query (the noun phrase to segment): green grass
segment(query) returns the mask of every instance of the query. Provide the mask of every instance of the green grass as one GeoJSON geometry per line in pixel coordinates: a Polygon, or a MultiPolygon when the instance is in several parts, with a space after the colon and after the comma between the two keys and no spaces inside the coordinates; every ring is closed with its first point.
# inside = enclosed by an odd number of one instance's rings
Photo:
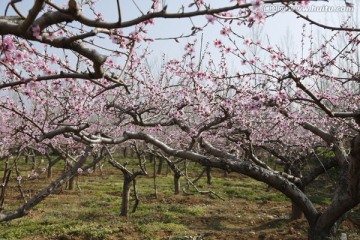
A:
{"type": "MultiPolygon", "coordinates": [[[[223,178],[223,171],[213,170],[213,183],[208,185],[205,178],[199,179],[197,186],[201,191],[212,190],[222,197],[225,201],[210,195],[202,195],[198,193],[190,186],[187,192],[191,192],[195,195],[173,195],[173,178],[171,174],[157,176],[156,182],[158,193],[158,198],[154,195],[152,172],[149,168],[149,176],[142,176],[137,179],[137,185],[140,202],[136,212],[125,218],[119,216],[122,186],[122,173],[106,164],[104,168],[105,174],[101,177],[97,171],[92,175],[85,174],[79,177],[78,182],[79,189],[71,191],[63,189],[56,194],[51,195],[34,209],[29,215],[23,218],[0,224],[0,239],[62,239],[157,239],[197,239],[240,239],[250,231],[264,231],[278,239],[294,239],[294,236],[288,236],[288,227],[290,223],[287,217],[290,213],[291,203],[285,196],[264,184],[237,174],[230,174],[227,178],[223,178]]],[[[333,186],[326,177],[320,179],[308,188],[311,199],[317,204],[322,205],[329,202],[329,191],[333,186]]],[[[41,177],[39,180],[28,180],[24,182],[24,189],[39,189],[50,181],[41,177]]],[[[15,208],[22,203],[14,186],[11,190],[11,201],[6,200],[7,209],[15,208]]],[[[302,220],[294,226],[306,238],[306,221],[302,220]]],[[[189,171],[190,178],[194,179],[202,170],[197,164],[191,164],[195,171],[189,171]]],[[[63,167],[59,164],[54,170],[54,176],[58,175],[63,167]]],[[[360,219],[359,211],[353,211],[350,215],[355,219],[360,219]]],[[[181,177],[182,187],[186,186],[185,178],[181,177]]],[[[352,231],[350,236],[357,236],[358,232],[352,231]]],[[[129,169],[136,168],[136,164],[130,165],[129,169]]]]}
{"type": "Polygon", "coordinates": [[[140,225],[138,226],[138,230],[143,233],[145,238],[148,239],[154,239],[154,240],[158,239],[162,239],[162,237],[157,234],[164,231],[170,234],[174,234],[185,233],[190,230],[185,226],[181,224],[173,223],[153,222],[151,223],[140,225]]]}
{"type": "Polygon", "coordinates": [[[223,192],[230,198],[241,198],[250,201],[259,201],[259,202],[263,201],[286,202],[288,198],[282,194],[269,187],[264,183],[248,179],[243,179],[239,181],[233,181],[226,179],[222,179],[216,180],[216,184],[224,186],[223,192]]]}

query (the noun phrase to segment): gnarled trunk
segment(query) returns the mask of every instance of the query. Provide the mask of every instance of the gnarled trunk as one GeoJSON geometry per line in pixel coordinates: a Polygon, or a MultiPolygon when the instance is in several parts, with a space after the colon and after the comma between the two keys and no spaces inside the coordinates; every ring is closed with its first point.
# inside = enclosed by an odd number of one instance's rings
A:
{"type": "Polygon", "coordinates": [[[52,167],[50,164],[47,169],[47,178],[51,178],[52,176],[52,167]]]}
{"type": "Polygon", "coordinates": [[[123,216],[127,217],[129,212],[129,206],[130,194],[131,184],[133,180],[134,179],[130,176],[126,176],[125,174],[124,179],[123,185],[122,198],[120,215],[123,216]]]}
{"type": "Polygon", "coordinates": [[[330,230],[328,229],[310,229],[308,233],[308,240],[335,240],[336,238],[336,234],[330,230]]]}
{"type": "Polygon", "coordinates": [[[212,167],[207,166],[206,169],[207,183],[209,185],[211,185],[212,181],[211,168],[212,167]]]}
{"type": "MultiPolygon", "coordinates": [[[[291,220],[296,220],[301,218],[303,213],[300,207],[296,206],[298,205],[293,201],[292,202],[291,220]]],[[[291,174],[295,177],[301,178],[301,166],[298,164],[293,164],[289,169],[291,174]]],[[[303,183],[295,183],[296,186],[303,192],[304,192],[305,188],[302,184],[303,183]]]]}
{"type": "Polygon", "coordinates": [[[332,202],[321,215],[316,209],[304,192],[293,183],[288,178],[291,176],[261,167],[256,165],[251,162],[239,159],[235,156],[214,147],[203,139],[201,139],[200,146],[214,157],[210,157],[190,151],[174,149],[149,135],[142,133],[125,132],[124,137],[144,140],[162,149],[165,153],[179,158],[188,159],[206,166],[222,169],[231,172],[241,173],[267,184],[278,190],[291,199],[303,212],[309,224],[309,239],[330,239],[334,234],[332,230],[335,229],[336,224],[346,212],[355,207],[360,201],[360,136],[356,137],[353,142],[350,155],[348,158],[341,144],[333,146],[336,157],[340,163],[341,171],[337,189],[332,202]]]}
{"type": "Polygon", "coordinates": [[[350,154],[346,159],[348,160],[342,164],[337,187],[332,202],[324,212],[317,219],[313,225],[310,224],[309,239],[335,239],[338,227],[343,219],[345,214],[350,210],[360,203],[360,134],[353,139],[350,154]]]}
{"type": "Polygon", "coordinates": [[[291,215],[290,219],[292,220],[296,220],[301,218],[302,217],[302,213],[303,213],[301,209],[302,208],[299,208],[292,200],[292,206],[291,215]]]}
{"type": "Polygon", "coordinates": [[[174,175],[174,192],[175,194],[179,194],[180,192],[180,185],[181,187],[180,180],[181,174],[179,172],[175,172],[174,175]]]}
{"type": "Polygon", "coordinates": [[[161,175],[163,167],[163,163],[164,161],[161,157],[159,160],[157,171],[157,175],[161,175]]]}

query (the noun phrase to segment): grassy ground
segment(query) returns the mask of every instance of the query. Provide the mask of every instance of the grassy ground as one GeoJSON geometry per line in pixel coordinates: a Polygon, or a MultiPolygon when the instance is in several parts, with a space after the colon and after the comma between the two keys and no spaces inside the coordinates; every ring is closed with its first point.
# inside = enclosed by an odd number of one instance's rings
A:
{"type": "MultiPolygon", "coordinates": [[[[203,195],[199,194],[189,195],[174,195],[171,175],[161,175],[157,177],[157,197],[155,196],[152,176],[145,176],[138,179],[138,190],[141,202],[136,212],[132,214],[127,218],[119,216],[122,184],[122,176],[120,172],[106,165],[102,177],[98,171],[90,175],[86,173],[78,178],[78,189],[71,191],[63,189],[50,196],[33,210],[29,215],[23,218],[0,224],[0,239],[103,239],[171,239],[175,240],[226,239],[306,239],[307,224],[304,218],[293,222],[289,220],[291,204],[285,197],[262,183],[258,182],[237,174],[231,174],[224,179],[222,172],[213,171],[214,178],[211,186],[207,185],[205,179],[201,179],[197,184],[201,190],[212,190],[225,200],[222,200],[213,195],[203,195]]],[[[358,208],[348,215],[340,231],[348,233],[348,239],[360,239],[360,212],[358,208]]],[[[319,191],[319,185],[324,183],[317,183],[308,189],[313,199],[319,207],[328,202],[326,191],[319,191]]],[[[7,209],[15,208],[21,204],[21,200],[15,186],[9,188],[5,204],[7,209]]],[[[24,189],[28,195],[32,194],[49,180],[40,174],[40,179],[24,181],[24,189]]]]}

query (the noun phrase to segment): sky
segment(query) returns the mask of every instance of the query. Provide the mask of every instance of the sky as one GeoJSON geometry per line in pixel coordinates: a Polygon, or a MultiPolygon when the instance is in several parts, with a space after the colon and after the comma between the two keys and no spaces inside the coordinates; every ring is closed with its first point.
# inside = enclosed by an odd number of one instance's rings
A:
{"type": "MultiPolygon", "coordinates": [[[[256,36],[260,31],[262,39],[269,41],[271,45],[281,46],[293,51],[299,48],[301,28],[304,22],[296,17],[293,13],[285,12],[281,12],[272,17],[267,18],[264,24],[256,25],[252,28],[242,26],[237,28],[235,24],[233,29],[240,34],[249,37],[256,36]]],[[[306,8],[299,11],[302,13],[308,15],[312,18],[323,23],[330,25],[339,26],[340,19],[344,19],[347,15],[351,14],[358,17],[354,21],[354,25],[360,26],[359,18],[360,12],[360,2],[353,0],[347,0],[355,5],[352,12],[340,11],[331,11],[320,7],[327,6],[345,7],[345,0],[331,0],[329,1],[319,1],[311,4],[318,7],[311,12],[305,12],[306,8]]],[[[149,28],[149,36],[154,37],[173,37],[189,33],[192,23],[189,19],[155,19],[155,26],[149,28]]],[[[184,51],[183,47],[185,42],[190,40],[186,39],[180,42],[184,44],[176,44],[175,40],[167,41],[159,41],[152,44],[153,54],[155,63],[164,54],[169,58],[177,57],[182,55],[184,51]]],[[[122,13],[122,19],[125,21],[141,15],[141,11],[146,12],[149,8],[151,4],[151,0],[120,0],[122,13]]],[[[117,15],[116,0],[98,0],[97,7],[107,21],[116,21],[117,15]]],[[[221,37],[220,33],[221,27],[217,26],[209,26],[203,33],[203,38],[204,42],[210,42],[210,44],[216,39],[221,37]]],[[[181,5],[187,6],[193,1],[189,0],[163,0],[164,4],[168,5],[167,12],[176,12],[181,9],[181,5]]],[[[26,13],[33,3],[33,0],[23,0],[17,4],[22,11],[26,13]]],[[[230,0],[207,0],[213,7],[224,6],[224,4],[231,5],[230,0]]],[[[193,23],[197,26],[203,26],[206,22],[204,15],[193,19],[193,23]]],[[[8,1],[2,0],[0,3],[0,12],[4,12],[8,1]]],[[[274,8],[267,5],[262,8],[269,15],[274,8]]],[[[58,4],[67,4],[66,0],[53,0],[58,4]]],[[[312,27],[317,34],[322,34],[320,28],[312,27]]],[[[7,16],[15,13],[11,10],[9,10],[7,16]]],[[[200,40],[200,34],[196,37],[200,40]]]]}

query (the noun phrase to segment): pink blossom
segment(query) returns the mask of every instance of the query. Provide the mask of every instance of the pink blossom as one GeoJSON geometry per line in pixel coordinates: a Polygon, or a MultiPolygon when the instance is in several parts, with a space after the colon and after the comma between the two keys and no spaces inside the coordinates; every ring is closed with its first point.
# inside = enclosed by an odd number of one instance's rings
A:
{"type": "Polygon", "coordinates": [[[204,6],[204,1],[202,0],[196,0],[196,5],[199,9],[203,4],[204,6]]]}
{"type": "Polygon", "coordinates": [[[114,67],[115,63],[114,63],[113,59],[109,58],[107,61],[107,63],[110,67],[114,67]]]}
{"type": "Polygon", "coordinates": [[[220,46],[221,48],[222,42],[222,41],[218,39],[217,38],[214,42],[214,46],[219,48],[220,46]]]}
{"type": "Polygon", "coordinates": [[[253,43],[252,42],[250,39],[246,38],[246,40],[245,38],[243,43],[248,46],[249,46],[253,43]]]}
{"type": "Polygon", "coordinates": [[[266,14],[262,11],[261,10],[257,10],[255,14],[255,21],[260,24],[264,23],[265,21],[266,14]]]}
{"type": "Polygon", "coordinates": [[[54,64],[58,62],[59,58],[53,54],[52,54],[50,58],[51,63],[54,64]]]}
{"type": "Polygon", "coordinates": [[[23,60],[24,56],[24,53],[22,51],[18,51],[15,55],[15,58],[18,62],[19,61],[23,60]]]}
{"type": "Polygon", "coordinates": [[[16,49],[14,48],[16,48],[14,43],[13,42],[13,37],[9,36],[5,36],[2,44],[2,48],[6,51],[12,51],[16,49]]]}
{"type": "Polygon", "coordinates": [[[220,30],[220,34],[225,36],[229,34],[231,32],[230,28],[226,27],[223,27],[221,31],[220,30]]]}
{"type": "Polygon", "coordinates": [[[191,54],[195,52],[194,44],[192,43],[187,43],[185,46],[184,50],[188,53],[186,54],[191,54]]]}
{"type": "Polygon", "coordinates": [[[260,8],[263,3],[263,1],[261,0],[253,0],[252,3],[251,3],[254,8],[260,8]]]}
{"type": "Polygon", "coordinates": [[[56,37],[56,33],[51,32],[47,34],[49,35],[46,36],[46,40],[47,39],[51,41],[53,41],[56,37]]]}
{"type": "Polygon", "coordinates": [[[155,25],[155,23],[154,19],[149,19],[145,21],[144,20],[144,25],[155,25]]]}
{"type": "Polygon", "coordinates": [[[64,31],[63,30],[59,30],[57,33],[58,36],[62,36],[64,33],[64,31]]]}
{"type": "Polygon", "coordinates": [[[83,169],[82,168],[78,168],[77,171],[78,174],[82,174],[83,173],[83,169]]]}
{"type": "Polygon", "coordinates": [[[253,23],[255,20],[255,15],[250,15],[248,18],[249,23],[250,21],[249,26],[250,24],[253,25],[253,23]]]}
{"type": "Polygon", "coordinates": [[[33,169],[29,175],[28,173],[28,178],[36,178],[40,175],[34,170],[33,169]]]}
{"type": "Polygon", "coordinates": [[[216,20],[216,18],[214,16],[210,15],[206,15],[206,20],[207,18],[208,23],[214,24],[216,20]]]}
{"type": "Polygon", "coordinates": [[[33,77],[30,82],[29,81],[27,85],[30,90],[35,88],[36,86],[36,79],[37,78],[33,77]]]}
{"type": "Polygon", "coordinates": [[[144,40],[143,36],[138,32],[134,32],[130,34],[133,39],[138,43],[142,41],[143,40],[144,40]]]}
{"type": "Polygon", "coordinates": [[[38,25],[34,26],[32,28],[33,35],[36,39],[40,40],[42,39],[40,26],[38,25]]]}
{"type": "MultiPolygon", "coordinates": [[[[310,0],[302,0],[300,3],[301,6],[307,6],[309,4],[310,0]]],[[[346,2],[346,1],[345,0],[345,2],[346,2]]]]}

